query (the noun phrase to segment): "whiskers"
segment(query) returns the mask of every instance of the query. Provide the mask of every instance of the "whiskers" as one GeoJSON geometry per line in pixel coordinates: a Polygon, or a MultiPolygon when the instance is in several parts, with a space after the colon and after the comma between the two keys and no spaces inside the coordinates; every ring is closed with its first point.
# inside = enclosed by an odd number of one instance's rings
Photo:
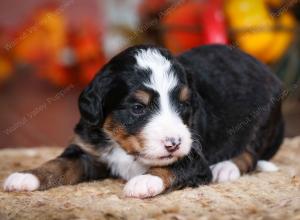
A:
{"type": "MultiPolygon", "coordinates": [[[[203,154],[202,150],[203,146],[202,145],[201,140],[203,140],[202,136],[199,134],[197,134],[195,130],[191,129],[189,129],[193,131],[192,135],[193,145],[192,143],[192,148],[193,152],[195,152],[197,156],[203,157],[203,154]]],[[[189,153],[189,158],[191,158],[191,156],[189,153]]]]}

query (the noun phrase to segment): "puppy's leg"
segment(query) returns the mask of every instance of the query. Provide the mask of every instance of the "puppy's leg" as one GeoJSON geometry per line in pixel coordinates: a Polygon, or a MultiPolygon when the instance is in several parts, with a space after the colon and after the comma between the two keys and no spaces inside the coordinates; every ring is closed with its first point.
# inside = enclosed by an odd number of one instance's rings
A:
{"type": "Polygon", "coordinates": [[[250,150],[247,148],[244,152],[237,156],[232,159],[232,161],[239,169],[241,173],[242,174],[250,172],[254,170],[255,170],[257,163],[257,155],[254,151],[250,150]]]}
{"type": "Polygon", "coordinates": [[[171,165],[166,167],[162,167],[150,168],[147,174],[141,175],[134,177],[128,181],[124,188],[124,194],[129,197],[144,198],[151,197],[176,188],[191,187],[195,187],[201,184],[206,184],[210,182],[212,178],[212,174],[210,169],[206,162],[203,158],[197,157],[192,159],[187,157],[171,165]]]}
{"type": "Polygon", "coordinates": [[[211,171],[212,169],[213,178],[213,182],[224,182],[233,181],[239,178],[241,174],[239,169],[235,163],[230,160],[226,160],[210,166],[211,171]]]}
{"type": "Polygon", "coordinates": [[[147,174],[141,175],[134,177],[128,181],[124,188],[124,192],[125,196],[130,197],[143,198],[152,197],[161,193],[171,186],[171,184],[175,177],[174,176],[170,169],[166,168],[151,168],[147,174]]]}
{"type": "Polygon", "coordinates": [[[84,152],[79,146],[75,145],[70,145],[60,156],[55,159],[48,162],[35,169],[29,170],[24,171],[11,174],[4,182],[4,189],[7,191],[25,191],[42,190],[62,185],[75,184],[84,181],[92,179],[97,179],[106,177],[108,173],[107,169],[104,164],[97,162],[94,157],[84,152]]]}
{"type": "Polygon", "coordinates": [[[256,154],[252,151],[246,149],[244,152],[230,160],[220,162],[211,166],[210,167],[212,171],[213,177],[213,182],[223,182],[232,181],[238,179],[241,175],[241,174],[253,171],[255,168],[257,163],[257,159],[256,154]]]}

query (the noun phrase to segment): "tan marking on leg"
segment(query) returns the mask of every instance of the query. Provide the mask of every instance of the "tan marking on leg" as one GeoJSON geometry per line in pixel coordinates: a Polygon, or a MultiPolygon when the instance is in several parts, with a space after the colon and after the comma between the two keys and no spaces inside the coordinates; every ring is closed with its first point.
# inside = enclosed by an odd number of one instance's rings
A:
{"type": "Polygon", "coordinates": [[[166,168],[162,168],[159,167],[155,168],[150,168],[150,170],[148,172],[149,174],[160,177],[163,181],[165,188],[166,189],[170,187],[174,181],[175,180],[175,176],[170,169],[166,168]]]}
{"type": "Polygon", "coordinates": [[[232,159],[232,160],[238,167],[241,173],[246,173],[254,170],[255,164],[255,160],[253,156],[250,152],[246,151],[241,154],[232,159]]]}
{"type": "Polygon", "coordinates": [[[24,171],[24,173],[31,173],[38,177],[40,184],[39,190],[42,190],[62,185],[66,185],[73,184],[80,182],[83,174],[83,168],[79,160],[73,159],[56,158],[56,159],[49,161],[41,166],[35,169],[24,171]]]}

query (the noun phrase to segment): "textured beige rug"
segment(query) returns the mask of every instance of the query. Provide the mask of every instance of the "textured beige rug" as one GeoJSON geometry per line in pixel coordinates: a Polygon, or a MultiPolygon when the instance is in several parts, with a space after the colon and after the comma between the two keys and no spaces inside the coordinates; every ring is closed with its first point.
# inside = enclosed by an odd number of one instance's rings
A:
{"type": "MultiPolygon", "coordinates": [[[[300,137],[292,139],[286,139],[281,150],[273,161],[280,167],[281,171],[273,173],[255,173],[245,176],[234,182],[222,184],[214,184],[193,189],[189,188],[145,200],[124,198],[122,192],[123,182],[119,180],[107,180],[100,182],[93,182],[70,186],[64,186],[45,191],[15,193],[7,193],[0,190],[0,220],[13,219],[131,219],[170,219],[174,220],[189,219],[285,219],[300,219],[300,137]]],[[[0,151],[0,184],[10,172],[34,167],[55,156],[61,152],[61,148],[36,148],[34,149],[20,149],[16,150],[6,149],[0,151]]]]}

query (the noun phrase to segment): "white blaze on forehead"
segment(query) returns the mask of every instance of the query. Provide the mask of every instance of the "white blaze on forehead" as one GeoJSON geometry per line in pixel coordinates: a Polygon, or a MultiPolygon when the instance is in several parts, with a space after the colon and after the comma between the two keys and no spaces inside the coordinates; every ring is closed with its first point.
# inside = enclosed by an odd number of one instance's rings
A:
{"type": "Polygon", "coordinates": [[[178,83],[178,81],[174,74],[171,71],[171,64],[169,60],[161,54],[158,50],[154,49],[148,49],[146,50],[140,50],[135,57],[137,61],[138,66],[144,69],[150,69],[151,71],[150,82],[145,83],[145,87],[146,86],[158,92],[160,96],[160,101],[161,107],[165,110],[171,110],[165,107],[171,107],[169,100],[169,93],[178,83]]]}
{"type": "Polygon", "coordinates": [[[171,62],[156,49],[148,49],[144,50],[140,50],[136,55],[137,65],[141,68],[151,70],[149,81],[144,83],[144,85],[159,93],[159,111],[152,117],[143,130],[142,133],[146,141],[145,142],[144,154],[154,160],[147,162],[147,164],[155,163],[157,165],[165,165],[174,162],[174,160],[155,161],[155,159],[169,154],[166,150],[163,141],[171,137],[181,141],[180,148],[172,155],[180,157],[186,155],[190,150],[192,141],[191,139],[191,135],[187,127],[183,122],[176,110],[172,105],[170,98],[170,93],[178,84],[178,80],[172,71],[171,62]]]}

